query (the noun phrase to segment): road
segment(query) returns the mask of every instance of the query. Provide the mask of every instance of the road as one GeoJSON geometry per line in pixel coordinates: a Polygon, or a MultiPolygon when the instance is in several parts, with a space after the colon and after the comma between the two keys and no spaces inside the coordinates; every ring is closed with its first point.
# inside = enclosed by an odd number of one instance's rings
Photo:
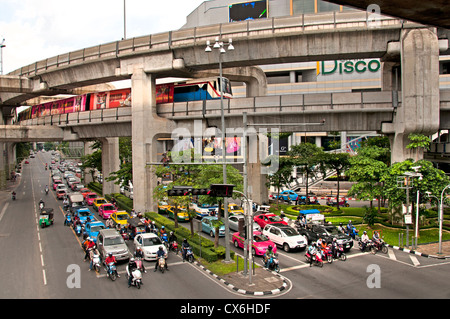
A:
{"type": "MultiPolygon", "coordinates": [[[[64,217],[61,207],[62,203],[55,198],[53,190],[46,196],[44,190],[45,185],[50,185],[50,171],[44,170],[44,163],[49,162],[50,154],[40,152],[35,159],[31,159],[29,164],[24,166],[21,179],[17,184],[17,200],[13,201],[4,193],[0,199],[0,248],[2,252],[0,267],[0,298],[39,299],[124,299],[128,298],[201,300],[206,299],[246,299],[251,298],[233,292],[194,264],[183,263],[180,257],[170,253],[168,260],[170,272],[165,273],[153,272],[154,262],[144,262],[148,272],[143,276],[144,286],[139,290],[133,287],[127,289],[127,281],[125,277],[125,264],[119,265],[118,269],[121,276],[115,283],[111,281],[101,272],[88,271],[89,265],[85,262],[79,239],[70,228],[63,225],[64,217]],[[47,207],[55,208],[55,225],[42,229],[37,226],[37,204],[40,198],[44,199],[47,207]]],[[[304,251],[286,252],[279,250],[281,273],[291,284],[286,291],[272,299],[292,300],[296,299],[351,298],[413,299],[422,298],[450,298],[450,284],[448,280],[450,261],[422,257],[391,249],[386,255],[381,253],[375,255],[360,252],[355,246],[348,254],[347,261],[336,261],[331,264],[325,264],[323,268],[311,267],[305,263],[304,251]]],[[[236,249],[231,245],[232,249],[242,256],[242,250],[236,249]]],[[[261,259],[257,257],[255,262],[261,265],[261,259]]]]}

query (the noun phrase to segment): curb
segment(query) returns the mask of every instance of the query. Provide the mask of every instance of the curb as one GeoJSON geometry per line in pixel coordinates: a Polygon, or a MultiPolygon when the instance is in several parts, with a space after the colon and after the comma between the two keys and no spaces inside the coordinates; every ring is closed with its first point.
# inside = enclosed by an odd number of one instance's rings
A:
{"type": "Polygon", "coordinates": [[[283,280],[283,283],[281,287],[268,291],[259,291],[257,292],[249,291],[242,289],[236,287],[212,272],[196,261],[193,262],[199,266],[199,267],[212,276],[228,287],[230,289],[234,291],[243,295],[259,296],[278,295],[288,287],[288,284],[284,277],[275,272],[270,271],[266,269],[265,270],[279,277],[283,280]]]}
{"type": "Polygon", "coordinates": [[[450,259],[450,256],[443,256],[431,255],[423,253],[422,253],[412,250],[406,248],[402,248],[398,246],[395,246],[387,244],[388,247],[408,253],[420,256],[422,257],[440,259],[450,259]]]}

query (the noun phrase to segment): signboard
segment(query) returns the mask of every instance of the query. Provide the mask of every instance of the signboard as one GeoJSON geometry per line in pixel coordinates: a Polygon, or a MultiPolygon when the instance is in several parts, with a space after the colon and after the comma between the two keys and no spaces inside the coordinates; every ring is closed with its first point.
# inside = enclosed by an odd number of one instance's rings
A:
{"type": "Polygon", "coordinates": [[[242,3],[238,3],[229,5],[229,22],[250,20],[266,18],[268,17],[268,9],[267,0],[262,0],[260,1],[251,1],[242,3]]]}
{"type": "Polygon", "coordinates": [[[407,214],[404,216],[405,220],[405,224],[412,224],[412,216],[411,214],[407,214]]]}

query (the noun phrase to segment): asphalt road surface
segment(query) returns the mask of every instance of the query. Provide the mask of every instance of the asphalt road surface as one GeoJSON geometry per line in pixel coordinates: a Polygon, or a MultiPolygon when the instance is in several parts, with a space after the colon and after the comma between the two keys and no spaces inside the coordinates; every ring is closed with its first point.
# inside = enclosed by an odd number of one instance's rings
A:
{"type": "MultiPolygon", "coordinates": [[[[21,178],[16,187],[17,201],[12,201],[8,195],[2,194],[0,205],[0,247],[2,254],[0,266],[0,298],[29,299],[123,299],[127,298],[164,299],[226,299],[246,299],[250,298],[233,292],[195,265],[182,262],[181,258],[170,252],[168,262],[170,271],[165,273],[153,272],[155,262],[144,262],[148,272],[143,276],[144,284],[140,290],[133,287],[128,288],[125,273],[125,264],[117,266],[121,277],[114,283],[106,277],[103,269],[98,273],[89,270],[89,263],[83,261],[84,253],[80,246],[80,241],[71,228],[63,225],[64,217],[61,206],[62,202],[57,200],[52,189],[47,196],[44,191],[45,185],[50,185],[50,171],[44,170],[44,162],[50,162],[50,154],[39,152],[37,156],[24,166],[21,178]],[[55,225],[42,229],[38,227],[38,202],[42,197],[47,206],[55,209],[55,225]]],[[[335,261],[320,268],[306,265],[303,250],[290,252],[279,251],[281,273],[291,284],[290,288],[281,294],[270,298],[287,300],[302,299],[355,299],[368,298],[409,299],[428,298],[433,299],[450,298],[450,284],[448,280],[450,261],[420,257],[390,248],[388,254],[378,254],[362,253],[354,246],[348,254],[348,261],[335,261]]],[[[257,256],[256,263],[261,265],[261,259],[257,256]]],[[[243,251],[238,248],[235,252],[242,255],[243,251]]]]}

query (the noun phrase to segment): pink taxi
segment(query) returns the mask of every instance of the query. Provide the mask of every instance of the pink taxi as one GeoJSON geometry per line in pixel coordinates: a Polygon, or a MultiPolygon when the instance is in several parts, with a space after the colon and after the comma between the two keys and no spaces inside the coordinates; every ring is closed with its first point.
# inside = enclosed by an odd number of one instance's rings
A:
{"type": "MultiPolygon", "coordinates": [[[[270,241],[268,237],[258,231],[254,231],[253,234],[253,239],[252,250],[254,253],[254,255],[258,255],[263,256],[267,249],[270,244],[272,247],[273,252],[276,253],[277,249],[275,244],[271,241],[270,241]]],[[[238,232],[232,234],[232,241],[235,247],[238,248],[238,247],[243,249],[244,247],[244,242],[245,238],[238,232]]]]}

